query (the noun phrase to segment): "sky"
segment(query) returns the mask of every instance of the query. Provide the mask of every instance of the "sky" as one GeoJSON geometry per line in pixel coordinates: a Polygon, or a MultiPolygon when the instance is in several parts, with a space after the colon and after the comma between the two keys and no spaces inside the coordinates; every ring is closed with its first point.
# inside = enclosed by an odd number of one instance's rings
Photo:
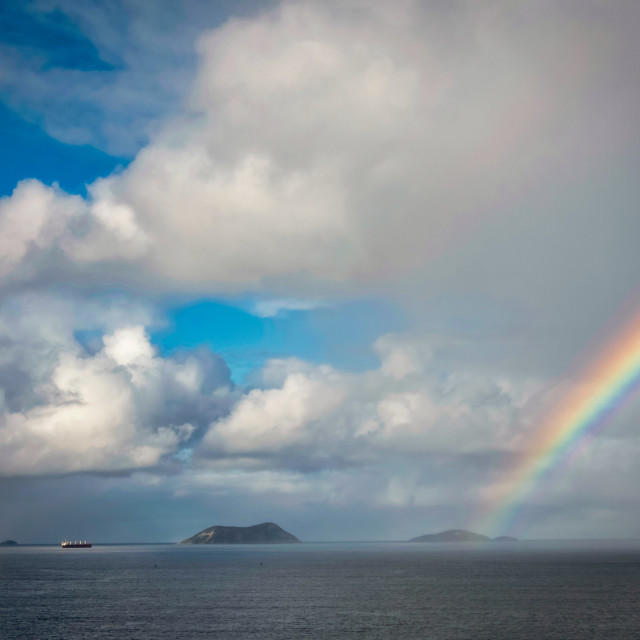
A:
{"type": "Polygon", "coordinates": [[[597,393],[583,374],[639,313],[640,163],[639,3],[631,1],[385,0],[113,0],[9,0],[0,9],[0,536],[25,543],[56,542],[67,537],[104,542],[175,542],[215,524],[244,526],[272,520],[303,540],[401,540],[454,527],[531,538],[631,538],[640,536],[640,398],[632,385],[601,425],[556,454],[559,462],[519,495],[512,519],[502,518],[517,488],[508,481],[534,455],[541,428],[571,399],[597,393]]]}

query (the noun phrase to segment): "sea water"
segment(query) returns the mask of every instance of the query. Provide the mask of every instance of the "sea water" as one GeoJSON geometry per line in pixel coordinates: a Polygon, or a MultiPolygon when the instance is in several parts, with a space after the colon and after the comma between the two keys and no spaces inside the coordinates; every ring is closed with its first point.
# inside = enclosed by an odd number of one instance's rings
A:
{"type": "Polygon", "coordinates": [[[21,547],[0,549],[0,637],[4,640],[144,639],[253,638],[394,638],[499,640],[538,639],[640,639],[640,543],[521,542],[500,544],[327,543],[290,545],[192,546],[168,545],[95,546],[91,549],[62,549],[58,547],[21,547]]]}

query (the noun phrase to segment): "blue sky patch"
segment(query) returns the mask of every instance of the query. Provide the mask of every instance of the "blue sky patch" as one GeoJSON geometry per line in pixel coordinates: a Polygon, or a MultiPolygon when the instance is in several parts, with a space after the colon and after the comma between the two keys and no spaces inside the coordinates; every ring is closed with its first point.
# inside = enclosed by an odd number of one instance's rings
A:
{"type": "Polygon", "coordinates": [[[89,145],[72,145],[61,142],[51,137],[39,126],[24,119],[5,105],[0,102],[0,196],[11,194],[19,180],[35,178],[49,185],[56,182],[68,193],[86,195],[86,186],[98,178],[110,175],[119,167],[128,165],[128,158],[111,156],[89,145]]]}
{"type": "Polygon", "coordinates": [[[85,37],[78,26],[68,16],[58,9],[48,12],[43,12],[36,9],[30,10],[33,4],[21,2],[10,2],[0,5],[0,41],[19,49],[22,54],[32,59],[38,58],[43,70],[54,68],[75,69],[85,71],[110,71],[116,68],[101,58],[98,50],[91,40],[85,37]]]}
{"type": "Polygon", "coordinates": [[[379,361],[371,348],[373,341],[382,334],[402,330],[407,323],[397,309],[379,301],[367,300],[355,301],[307,310],[288,311],[273,317],[258,317],[241,308],[250,306],[247,302],[234,306],[225,302],[210,300],[200,300],[166,309],[167,325],[153,332],[150,338],[165,356],[179,349],[207,346],[223,357],[231,369],[234,380],[240,384],[248,374],[260,367],[270,358],[298,357],[316,363],[325,363],[343,369],[359,371],[375,367],[379,361]]]}

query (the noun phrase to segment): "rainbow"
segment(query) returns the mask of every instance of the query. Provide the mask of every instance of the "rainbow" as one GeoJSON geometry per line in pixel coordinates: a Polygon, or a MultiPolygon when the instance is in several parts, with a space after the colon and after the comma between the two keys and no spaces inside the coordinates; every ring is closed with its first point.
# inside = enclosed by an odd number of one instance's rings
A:
{"type": "Polygon", "coordinates": [[[589,359],[592,364],[584,369],[581,375],[571,376],[572,391],[564,396],[542,425],[526,448],[526,453],[520,456],[507,475],[506,480],[500,483],[502,488],[498,499],[493,501],[489,513],[482,518],[483,529],[500,534],[510,532],[515,525],[523,502],[569,465],[574,455],[591,436],[595,435],[634,393],[640,385],[640,316],[636,315],[597,356],[589,359]]]}

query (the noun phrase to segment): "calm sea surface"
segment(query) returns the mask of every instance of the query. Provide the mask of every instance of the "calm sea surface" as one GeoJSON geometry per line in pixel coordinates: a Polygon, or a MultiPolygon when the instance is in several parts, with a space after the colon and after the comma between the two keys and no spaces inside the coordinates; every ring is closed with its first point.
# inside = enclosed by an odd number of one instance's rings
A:
{"type": "Polygon", "coordinates": [[[98,639],[297,638],[391,638],[507,640],[530,639],[640,639],[640,542],[522,543],[499,545],[379,543],[309,544],[278,546],[182,546],[168,545],[96,546],[92,549],[61,549],[57,547],[0,548],[0,636],[4,640],[22,639],[53,640],[98,639]]]}

